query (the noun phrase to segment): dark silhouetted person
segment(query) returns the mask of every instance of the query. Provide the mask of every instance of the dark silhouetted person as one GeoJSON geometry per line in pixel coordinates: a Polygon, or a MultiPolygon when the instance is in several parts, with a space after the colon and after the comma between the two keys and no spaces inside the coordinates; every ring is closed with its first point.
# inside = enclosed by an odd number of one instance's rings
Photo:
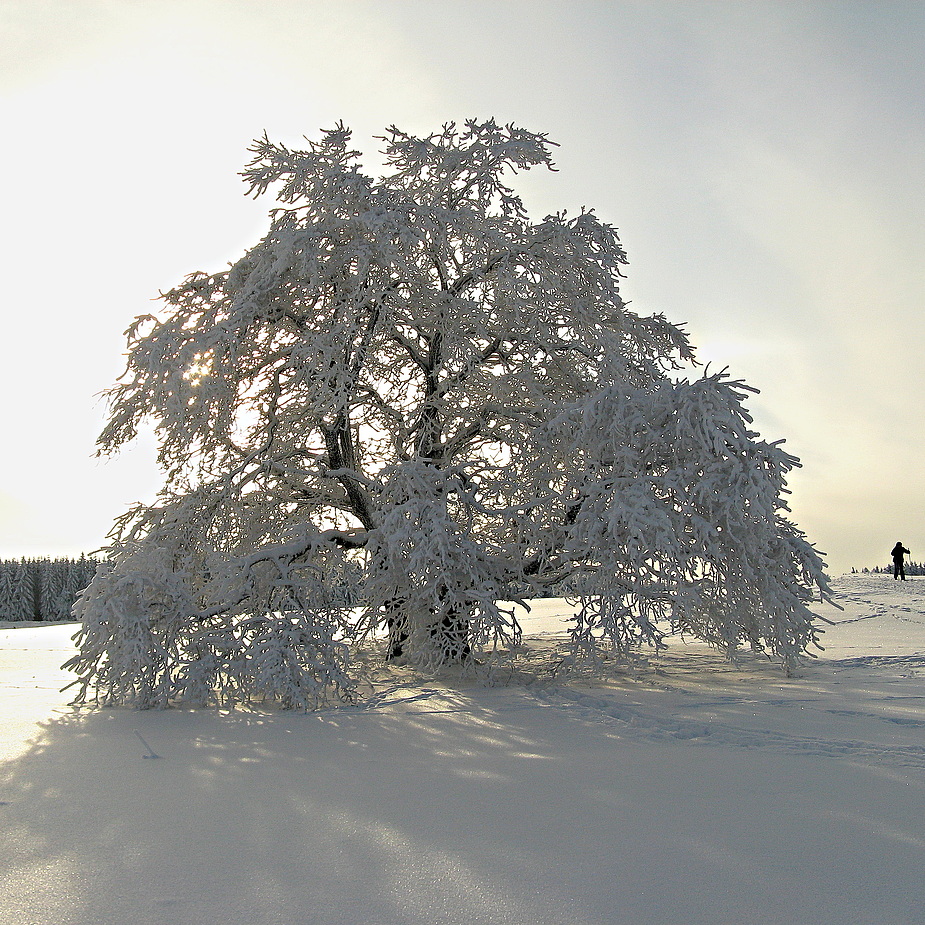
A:
{"type": "Polygon", "coordinates": [[[901,542],[897,542],[891,553],[894,565],[894,581],[898,578],[906,580],[904,569],[904,554],[910,554],[910,550],[906,549],[901,542]]]}

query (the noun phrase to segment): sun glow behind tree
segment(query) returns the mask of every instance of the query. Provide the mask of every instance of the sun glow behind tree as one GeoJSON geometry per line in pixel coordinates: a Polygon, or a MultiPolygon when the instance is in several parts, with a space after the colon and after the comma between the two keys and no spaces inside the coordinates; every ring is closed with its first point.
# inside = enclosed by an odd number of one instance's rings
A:
{"type": "Polygon", "coordinates": [[[603,652],[660,643],[667,629],[683,630],[731,650],[742,643],[769,650],[789,668],[817,637],[807,602],[826,586],[821,559],[785,515],[786,475],[797,462],[777,445],[760,441],[742,404],[749,388],[717,374],[679,379],[695,358],[684,332],[661,316],[641,317],[628,309],[619,294],[625,255],[614,228],[589,211],[531,221],[506,175],[552,164],[549,139],[515,127],[473,121],[420,138],[391,127],[385,134],[385,174],[376,181],[362,172],[347,129],[339,125],[300,151],[259,139],[244,175],[252,194],[277,193],[269,234],[225,273],[193,275],[164,296],[164,310],[131,326],[127,372],[110,393],[111,415],[99,445],[107,453],[133,439],[142,420],[156,423],[166,484],[158,504],[133,509],[117,522],[108,560],[77,605],[84,622],[76,668],[83,696],[150,707],[178,700],[236,702],[263,696],[302,708],[352,693],[351,648],[386,628],[386,656],[430,668],[516,652],[520,629],[505,601],[568,593],[581,605],[571,629],[572,661],[597,660],[603,652]]]}

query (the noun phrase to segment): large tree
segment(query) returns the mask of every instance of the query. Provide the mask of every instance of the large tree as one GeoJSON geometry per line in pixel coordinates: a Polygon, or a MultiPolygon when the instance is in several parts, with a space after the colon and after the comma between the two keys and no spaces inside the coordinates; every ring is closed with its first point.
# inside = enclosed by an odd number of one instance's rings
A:
{"type": "Polygon", "coordinates": [[[732,649],[743,643],[767,649],[788,667],[817,639],[809,601],[827,586],[820,557],[786,516],[786,474],[798,462],[778,445],[760,440],[742,403],[749,388],[718,373],[687,379],[695,357],[684,332],[661,316],[643,317],[628,309],[618,290],[626,257],[615,230],[589,210],[531,221],[507,175],[552,162],[546,135],[473,120],[421,138],[390,127],[384,137],[385,168],[378,181],[362,172],[347,129],[340,124],[300,151],[259,139],[244,175],[251,194],[277,193],[267,235],[224,273],[193,275],[163,296],[163,310],[130,326],[127,371],[110,392],[111,410],[100,451],[116,451],[148,420],[156,425],[166,484],[158,504],[134,508],[116,523],[107,561],[76,607],[84,623],[75,660],[83,697],[146,706],[184,700],[235,702],[262,696],[300,707],[351,694],[351,647],[384,630],[383,656],[431,668],[512,647],[521,632],[508,602],[549,594],[569,595],[578,602],[570,632],[574,660],[660,640],[671,629],[732,649]]]}

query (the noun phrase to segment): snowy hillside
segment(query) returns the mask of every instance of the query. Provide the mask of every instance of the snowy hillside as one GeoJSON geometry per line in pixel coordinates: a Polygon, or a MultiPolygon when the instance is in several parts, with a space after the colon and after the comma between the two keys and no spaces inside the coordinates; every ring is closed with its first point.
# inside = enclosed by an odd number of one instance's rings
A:
{"type": "Polygon", "coordinates": [[[469,680],[422,680],[399,668],[377,671],[369,701],[318,713],[72,710],[60,689],[73,625],[0,629],[0,852],[0,920],[6,925],[435,925],[439,923],[543,925],[913,924],[925,918],[925,579],[896,582],[884,575],[851,575],[834,582],[842,612],[826,607],[825,650],[790,679],[761,657],[730,664],[702,645],[675,641],[666,653],[626,669],[608,683],[566,682],[554,674],[563,603],[543,601],[527,619],[535,669],[509,686],[469,680]]]}

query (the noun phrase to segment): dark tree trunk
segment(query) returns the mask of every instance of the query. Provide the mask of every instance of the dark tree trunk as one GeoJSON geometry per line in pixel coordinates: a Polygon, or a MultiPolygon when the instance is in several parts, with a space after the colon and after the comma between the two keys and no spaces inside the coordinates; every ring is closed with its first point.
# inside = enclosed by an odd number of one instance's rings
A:
{"type": "Polygon", "coordinates": [[[407,625],[407,619],[404,613],[405,601],[401,598],[394,598],[386,603],[385,608],[388,633],[387,660],[391,661],[402,657],[404,653],[404,646],[408,638],[407,625]]]}
{"type": "Polygon", "coordinates": [[[431,625],[430,630],[432,636],[445,655],[445,661],[449,663],[457,663],[467,661],[471,656],[471,648],[469,642],[469,623],[465,616],[454,609],[449,609],[438,622],[431,625]]]}

